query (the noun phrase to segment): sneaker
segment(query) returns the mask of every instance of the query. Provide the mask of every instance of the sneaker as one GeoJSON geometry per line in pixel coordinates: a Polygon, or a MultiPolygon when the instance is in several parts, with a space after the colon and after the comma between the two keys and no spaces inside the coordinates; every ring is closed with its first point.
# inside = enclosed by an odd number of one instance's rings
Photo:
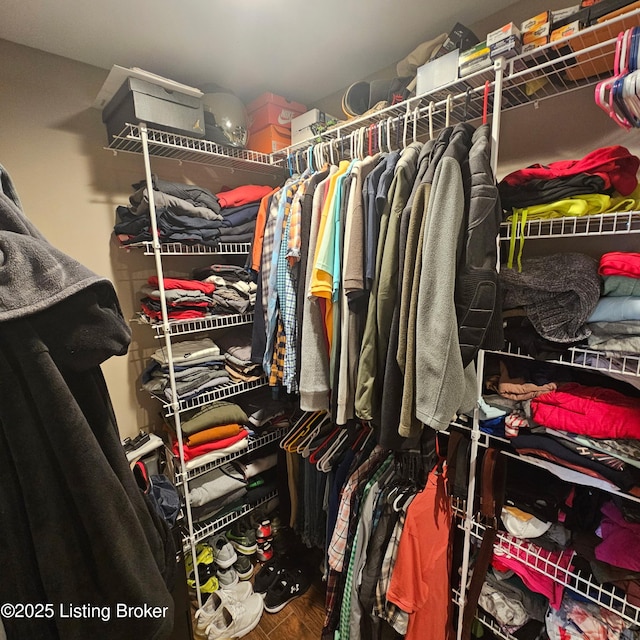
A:
{"type": "Polygon", "coordinates": [[[226,536],[229,541],[237,552],[244,555],[251,555],[256,552],[257,548],[255,530],[246,526],[245,524],[240,521],[236,521],[231,529],[226,532],[226,536]]]}
{"type": "Polygon", "coordinates": [[[231,567],[237,560],[237,555],[231,543],[227,539],[223,533],[210,539],[210,543],[213,550],[215,563],[221,568],[224,569],[231,567]]]}
{"type": "Polygon", "coordinates": [[[265,562],[269,560],[273,557],[274,553],[272,546],[268,541],[264,543],[258,544],[257,557],[260,562],[265,562]]]}
{"type": "Polygon", "coordinates": [[[250,595],[241,602],[236,601],[222,604],[217,615],[215,615],[206,630],[208,640],[214,640],[239,637],[246,635],[258,625],[263,611],[263,601],[261,596],[257,594],[250,595]]]}
{"type": "MultiPolygon", "coordinates": [[[[215,574],[215,569],[213,549],[209,544],[202,543],[197,545],[196,550],[197,555],[196,560],[197,571],[200,588],[200,592],[207,594],[215,592],[219,586],[217,577],[215,574]]],[[[187,583],[191,588],[195,590],[196,584],[195,573],[193,567],[193,561],[191,551],[185,555],[185,568],[187,575],[187,583]]]]}
{"type": "Polygon", "coordinates": [[[226,590],[235,585],[239,583],[239,576],[236,570],[232,567],[226,568],[218,568],[217,572],[217,576],[219,584],[220,589],[226,590]]]}
{"type": "Polygon", "coordinates": [[[284,569],[278,573],[277,578],[268,589],[264,597],[264,610],[270,613],[276,613],[283,609],[286,605],[294,599],[306,593],[310,586],[310,582],[300,569],[284,569]]]}
{"type": "Polygon", "coordinates": [[[254,583],[254,592],[259,593],[266,593],[269,588],[276,580],[280,573],[284,570],[281,559],[275,556],[263,564],[262,566],[255,576],[254,583]]]}
{"type": "Polygon", "coordinates": [[[272,531],[270,519],[266,519],[256,526],[256,539],[258,543],[266,540],[271,541],[272,537],[272,531]]]}
{"type": "Polygon", "coordinates": [[[204,636],[208,627],[219,613],[224,605],[233,602],[241,602],[252,595],[253,591],[250,584],[246,583],[236,585],[232,588],[224,589],[210,595],[206,602],[195,612],[196,631],[199,635],[204,636]]]}
{"type": "Polygon", "coordinates": [[[240,555],[238,559],[234,565],[234,568],[240,580],[248,580],[252,577],[254,570],[253,565],[249,557],[240,555]]]}

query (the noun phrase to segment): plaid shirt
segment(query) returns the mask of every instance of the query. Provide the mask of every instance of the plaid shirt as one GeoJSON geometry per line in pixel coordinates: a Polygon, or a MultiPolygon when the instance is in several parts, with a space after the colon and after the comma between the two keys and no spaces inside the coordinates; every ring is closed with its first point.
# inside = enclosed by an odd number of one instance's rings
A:
{"type": "MultiPolygon", "coordinates": [[[[266,298],[267,298],[265,327],[266,333],[266,340],[265,353],[263,359],[263,367],[266,374],[270,375],[271,365],[278,318],[278,302],[277,289],[278,267],[280,257],[282,240],[284,229],[294,195],[300,182],[295,181],[288,181],[281,191],[285,193],[280,199],[277,215],[275,217],[272,235],[269,239],[272,249],[269,274],[267,280],[266,298]]],[[[263,275],[263,302],[265,297],[264,280],[263,275]]],[[[267,241],[267,234],[265,230],[265,245],[267,241]]],[[[263,261],[266,254],[263,248],[263,261]]]]}
{"type": "Polygon", "coordinates": [[[274,387],[280,385],[282,382],[284,373],[286,346],[286,334],[281,320],[278,316],[276,336],[276,341],[273,353],[269,375],[269,385],[274,387]]]}
{"type": "Polygon", "coordinates": [[[308,181],[304,181],[300,185],[297,191],[291,207],[291,214],[290,229],[288,234],[288,239],[286,256],[291,267],[300,260],[301,238],[301,224],[302,204],[303,198],[306,192],[308,181]]]}
{"type": "Polygon", "coordinates": [[[370,456],[348,479],[343,489],[336,523],[328,550],[328,557],[329,567],[341,573],[344,565],[344,556],[346,550],[352,504],[352,499],[354,492],[362,481],[367,478],[368,473],[377,465],[386,454],[383,448],[377,445],[370,456]]]}
{"type": "Polygon", "coordinates": [[[268,286],[272,263],[275,228],[281,199],[284,192],[284,188],[276,192],[271,199],[269,212],[264,232],[260,271],[260,276],[262,283],[262,301],[264,318],[266,327],[268,303],[268,286]]]}
{"type": "Polygon", "coordinates": [[[381,574],[376,589],[376,595],[374,607],[374,613],[379,617],[387,621],[398,634],[406,635],[409,619],[409,614],[403,611],[396,605],[386,600],[386,594],[391,581],[391,577],[398,551],[399,544],[406,517],[406,511],[412,500],[408,500],[401,512],[388,545],[384,558],[381,570],[381,574]]]}

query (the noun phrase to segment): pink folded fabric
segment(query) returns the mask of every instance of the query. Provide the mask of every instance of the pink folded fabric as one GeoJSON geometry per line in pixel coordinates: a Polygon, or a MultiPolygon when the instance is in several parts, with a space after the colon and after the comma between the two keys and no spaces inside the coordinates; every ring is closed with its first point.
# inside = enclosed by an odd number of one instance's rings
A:
{"type": "Polygon", "coordinates": [[[622,252],[610,252],[605,254],[601,257],[598,272],[602,276],[616,275],[636,278],[640,278],[640,253],[622,252]]]}
{"type": "Polygon", "coordinates": [[[601,533],[603,540],[595,549],[595,555],[597,559],[614,566],[640,572],[640,524],[626,521],[618,507],[612,502],[607,502],[602,506],[601,511],[604,517],[601,522],[601,533]]]}

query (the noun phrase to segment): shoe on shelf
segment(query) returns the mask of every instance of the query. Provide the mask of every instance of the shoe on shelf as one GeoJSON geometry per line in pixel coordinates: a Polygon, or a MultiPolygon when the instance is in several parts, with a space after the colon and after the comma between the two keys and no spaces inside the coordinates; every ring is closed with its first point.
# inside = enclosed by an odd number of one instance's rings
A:
{"type": "Polygon", "coordinates": [[[265,562],[269,560],[273,557],[274,553],[272,546],[269,542],[258,543],[257,554],[257,559],[261,562],[265,562]]]}
{"type": "Polygon", "coordinates": [[[201,608],[196,611],[195,616],[196,626],[195,630],[198,635],[206,637],[206,630],[214,619],[221,611],[222,607],[226,604],[237,602],[242,602],[254,593],[250,583],[242,583],[228,589],[220,590],[215,593],[211,594],[201,608]]]}
{"type": "Polygon", "coordinates": [[[249,633],[258,625],[263,611],[263,598],[257,594],[251,594],[241,602],[237,601],[222,604],[217,615],[214,616],[206,630],[207,640],[217,640],[231,638],[239,638],[249,633]]]}
{"type": "Polygon", "coordinates": [[[225,569],[230,567],[237,561],[237,555],[232,544],[228,540],[224,534],[220,534],[208,540],[213,550],[214,560],[218,567],[225,569]]]}
{"type": "Polygon", "coordinates": [[[243,555],[251,555],[256,552],[257,548],[255,530],[241,521],[236,521],[231,528],[226,533],[227,538],[237,552],[243,555]]]}
{"type": "MultiPolygon", "coordinates": [[[[196,550],[196,562],[198,578],[201,593],[208,594],[215,592],[219,586],[218,580],[215,574],[216,565],[214,563],[214,556],[212,547],[208,544],[202,543],[197,545],[196,550]]],[[[185,570],[187,574],[187,582],[188,586],[195,590],[196,584],[195,573],[193,569],[193,560],[190,550],[185,556],[185,570]]]]}
{"type": "Polygon", "coordinates": [[[241,581],[249,580],[252,576],[254,572],[254,568],[252,563],[248,556],[239,555],[237,562],[233,566],[238,576],[241,581]]]}
{"type": "Polygon", "coordinates": [[[283,609],[286,605],[294,599],[306,593],[310,586],[310,582],[301,569],[282,569],[277,576],[266,592],[264,599],[264,610],[270,613],[276,613],[283,609]]]}
{"type": "Polygon", "coordinates": [[[218,568],[216,572],[219,584],[219,589],[227,590],[235,585],[239,583],[239,576],[236,570],[232,566],[228,568],[218,568]]]}
{"type": "Polygon", "coordinates": [[[272,532],[271,523],[269,519],[265,519],[257,525],[256,530],[256,539],[258,543],[268,540],[270,542],[272,539],[272,532]]]}

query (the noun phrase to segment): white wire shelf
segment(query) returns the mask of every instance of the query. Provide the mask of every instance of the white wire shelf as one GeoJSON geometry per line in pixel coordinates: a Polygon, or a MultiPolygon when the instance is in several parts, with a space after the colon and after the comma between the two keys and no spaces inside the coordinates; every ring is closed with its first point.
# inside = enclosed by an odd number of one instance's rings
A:
{"type": "MultiPolygon", "coordinates": [[[[177,471],[175,475],[175,482],[176,486],[182,485],[185,481],[189,481],[233,460],[240,458],[251,452],[262,448],[272,443],[280,440],[290,427],[286,427],[278,428],[263,435],[248,438],[248,444],[247,448],[241,450],[230,454],[224,457],[190,469],[184,473],[177,471]]],[[[179,456],[172,455],[177,469],[179,465],[179,456]]]]}
{"type": "MultiPolygon", "coordinates": [[[[283,171],[277,160],[266,154],[255,151],[222,146],[210,141],[198,139],[148,128],[148,146],[150,155],[234,170],[239,170],[280,177],[283,171]]],[[[107,148],[113,151],[142,154],[142,141],[139,124],[127,124],[118,135],[114,136],[107,148]]]]}
{"type": "MultiPolygon", "coordinates": [[[[577,347],[573,347],[557,358],[543,361],[551,363],[575,367],[606,373],[613,373],[633,377],[640,377],[640,355],[635,354],[610,357],[598,351],[577,347]]],[[[534,358],[525,353],[518,347],[509,343],[505,343],[505,348],[501,350],[490,350],[486,352],[501,355],[506,355],[533,360],[534,358]]]]}
{"type": "MultiPolygon", "coordinates": [[[[204,406],[213,402],[231,397],[267,385],[267,380],[265,376],[258,380],[250,382],[233,382],[215,387],[211,390],[183,400],[179,401],[179,412],[183,412],[187,410],[204,406]]],[[[164,403],[164,407],[166,411],[166,416],[174,415],[173,405],[162,398],[160,398],[164,403]]]]}
{"type": "MultiPolygon", "coordinates": [[[[546,45],[506,61],[502,95],[502,111],[534,103],[592,85],[613,74],[614,52],[618,33],[628,28],[630,21],[637,25],[640,8],[606,22],[586,28],[569,37],[546,45]]],[[[490,113],[492,108],[495,74],[493,66],[450,83],[432,92],[388,107],[375,113],[355,118],[330,129],[309,140],[274,153],[272,157],[280,157],[283,161],[287,156],[318,142],[334,141],[348,149],[350,135],[360,129],[368,129],[367,140],[372,137],[374,150],[383,125],[389,122],[392,142],[397,141],[396,147],[400,147],[404,136],[410,140],[414,133],[419,137],[429,136],[429,103],[433,102],[432,122],[434,131],[445,125],[447,96],[451,96],[450,123],[482,118],[485,82],[489,82],[491,89],[488,108],[490,113]]]]}
{"type": "MultiPolygon", "coordinates": [[[[593,235],[610,235],[640,233],[640,211],[631,211],[576,217],[563,217],[546,220],[527,220],[523,226],[520,220],[517,221],[514,235],[517,239],[523,237],[528,239],[562,237],[577,237],[593,235]]],[[[512,222],[503,222],[500,227],[500,239],[509,240],[512,236],[512,222]]]]}
{"type": "MultiPolygon", "coordinates": [[[[187,255],[247,255],[251,248],[251,243],[219,243],[216,247],[212,247],[196,244],[190,245],[175,243],[162,243],[160,246],[160,254],[168,256],[187,255]]],[[[150,240],[145,242],[135,243],[127,245],[120,245],[121,248],[127,250],[143,250],[144,255],[154,255],[153,244],[150,240]]]]}
{"type": "MultiPolygon", "coordinates": [[[[257,502],[250,504],[246,504],[231,512],[214,519],[200,523],[194,523],[193,528],[193,543],[195,544],[227,528],[231,523],[252,511],[278,497],[278,494],[276,489],[257,502]]],[[[189,549],[189,542],[188,538],[183,538],[183,543],[185,552],[189,549]]]]}
{"type": "MultiPolygon", "coordinates": [[[[497,536],[497,542],[494,548],[497,553],[513,558],[535,571],[576,592],[592,602],[617,614],[632,624],[636,625],[640,623],[640,608],[633,605],[628,601],[625,594],[614,586],[602,585],[595,581],[591,575],[584,575],[579,571],[574,571],[570,568],[565,568],[550,558],[540,554],[540,549],[530,542],[499,532],[497,536]]],[[[471,535],[478,540],[481,540],[486,529],[484,525],[474,520],[470,524],[471,535]]],[[[459,527],[463,528],[464,524],[460,522],[459,527]]]]}
{"type": "Polygon", "coordinates": [[[168,329],[165,333],[165,328],[162,322],[149,323],[143,316],[140,322],[153,328],[155,332],[155,338],[160,338],[167,334],[174,336],[184,335],[189,334],[248,324],[252,323],[254,318],[254,313],[251,312],[243,314],[215,315],[197,319],[185,320],[170,320],[168,329]]]}
{"type": "MultiPolygon", "coordinates": [[[[484,448],[494,447],[500,449],[505,456],[521,461],[521,462],[546,469],[550,473],[554,473],[549,469],[550,465],[558,467],[562,467],[561,463],[550,463],[546,461],[540,460],[531,455],[520,456],[515,450],[505,450],[505,446],[511,447],[511,443],[509,439],[479,431],[478,436],[478,445],[484,448]]],[[[640,503],[640,497],[627,493],[616,487],[608,481],[605,481],[597,486],[600,490],[627,500],[640,503]]],[[[458,421],[452,421],[451,426],[470,433],[472,431],[471,426],[458,421]]],[[[576,470],[572,470],[573,474],[583,475],[585,484],[592,486],[591,481],[591,477],[576,470]]],[[[460,509],[459,505],[454,504],[454,509],[460,509]]]]}

